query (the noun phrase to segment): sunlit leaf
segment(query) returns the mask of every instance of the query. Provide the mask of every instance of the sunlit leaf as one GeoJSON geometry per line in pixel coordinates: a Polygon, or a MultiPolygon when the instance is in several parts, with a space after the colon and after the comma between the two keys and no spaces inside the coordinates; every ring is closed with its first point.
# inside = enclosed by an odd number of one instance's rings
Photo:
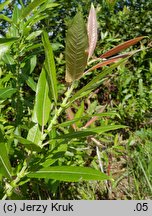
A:
{"type": "Polygon", "coordinates": [[[15,5],[13,11],[12,17],[13,25],[19,23],[21,14],[21,11],[17,5],[15,5]]]}
{"type": "Polygon", "coordinates": [[[58,92],[57,91],[57,84],[56,71],[54,59],[52,48],[49,40],[48,34],[45,32],[43,32],[42,40],[43,42],[45,53],[45,64],[44,64],[46,72],[47,80],[49,85],[49,89],[55,102],[57,103],[58,92]]]}
{"type": "Polygon", "coordinates": [[[88,44],[88,40],[86,27],[84,22],[82,14],[79,12],[78,12],[72,21],[72,22],[69,28],[68,28],[66,40],[66,74],[65,78],[66,82],[71,82],[80,78],[82,75],[86,66],[87,62],[88,54],[87,55],[88,44]]]}
{"type": "Polygon", "coordinates": [[[48,15],[45,15],[39,16],[34,15],[30,17],[27,21],[25,25],[25,26],[29,26],[27,25],[31,26],[35,25],[35,24],[48,17],[48,15]]]}
{"type": "Polygon", "coordinates": [[[29,59],[27,56],[27,60],[24,62],[26,62],[25,65],[22,70],[23,70],[23,74],[27,74],[27,75],[31,74],[34,70],[36,66],[37,62],[37,58],[36,55],[31,55],[33,56],[29,56],[29,59]]]}
{"type": "Polygon", "coordinates": [[[2,37],[4,38],[0,38],[0,45],[6,43],[11,44],[20,38],[14,37],[10,38],[6,38],[2,37]]]}
{"type": "Polygon", "coordinates": [[[31,89],[35,92],[36,92],[36,84],[32,77],[31,77],[28,75],[24,73],[22,73],[21,76],[22,78],[31,89]]]}
{"type": "Polygon", "coordinates": [[[0,38],[0,60],[2,58],[4,54],[8,51],[11,45],[17,40],[19,39],[17,38],[0,38]]]}
{"type": "Polygon", "coordinates": [[[51,9],[60,5],[59,3],[49,2],[49,0],[46,6],[46,9],[51,9]]]}
{"type": "Polygon", "coordinates": [[[0,88],[0,99],[4,100],[11,97],[17,90],[18,89],[8,87],[6,88],[0,88]]]}
{"type": "Polygon", "coordinates": [[[115,63],[111,66],[108,68],[103,69],[100,73],[101,74],[99,74],[95,77],[87,84],[81,89],[75,93],[75,95],[70,98],[70,102],[72,102],[77,99],[82,97],[90,93],[91,90],[92,92],[92,90],[97,88],[102,82],[104,77],[109,74],[116,68],[120,65],[124,63],[125,62],[127,58],[123,59],[122,58],[119,62],[115,63]]]}
{"type": "Polygon", "coordinates": [[[11,4],[11,0],[6,0],[2,3],[0,3],[0,13],[10,2],[11,4]]]}
{"type": "Polygon", "coordinates": [[[0,44],[0,60],[2,58],[5,53],[9,50],[10,45],[8,44],[0,44]]]}
{"type": "Polygon", "coordinates": [[[36,53],[34,54],[39,53],[39,50],[42,50],[43,44],[41,43],[37,44],[32,45],[34,44],[31,45],[31,44],[27,47],[26,48],[26,52],[33,51],[36,53]],[[39,49],[38,50],[38,48],[39,48],[39,49]],[[35,49],[36,49],[36,50],[35,51],[35,49]]]}
{"type": "Polygon", "coordinates": [[[56,137],[55,139],[68,139],[77,138],[86,137],[92,135],[99,134],[109,131],[118,129],[123,128],[127,127],[126,126],[120,125],[110,125],[106,126],[99,126],[94,128],[84,129],[80,131],[75,132],[62,135],[56,137]]]}
{"type": "MultiPolygon", "coordinates": [[[[129,57],[140,51],[145,50],[143,49],[138,49],[134,51],[128,52],[124,54],[117,55],[108,59],[109,60],[104,60],[101,62],[88,69],[85,73],[89,72],[96,69],[103,67],[107,65],[109,65],[113,63],[115,63],[122,59],[129,57]]],[[[96,59],[99,60],[99,59],[100,58],[96,59]]]]}
{"type": "Polygon", "coordinates": [[[32,40],[38,36],[42,33],[42,30],[37,30],[39,31],[35,31],[30,34],[26,39],[27,40],[32,40]]]}
{"type": "Polygon", "coordinates": [[[22,15],[22,17],[23,19],[27,17],[31,12],[47,0],[35,0],[31,2],[28,6],[24,8],[22,15]]]}
{"type": "Polygon", "coordinates": [[[18,141],[19,143],[25,146],[28,150],[33,151],[37,151],[37,152],[41,151],[41,147],[38,145],[29,140],[22,137],[18,135],[14,134],[14,136],[18,141]]]}
{"type": "Polygon", "coordinates": [[[12,20],[8,17],[3,14],[0,14],[0,21],[1,19],[6,21],[10,23],[12,23],[12,20]]]}
{"type": "Polygon", "coordinates": [[[65,127],[69,126],[74,123],[76,123],[81,120],[86,120],[93,117],[97,117],[96,116],[100,118],[101,117],[106,117],[106,116],[110,117],[117,116],[119,117],[118,113],[114,112],[107,112],[105,113],[98,113],[91,115],[86,115],[72,119],[73,120],[66,121],[55,126],[55,127],[62,126],[60,127],[65,127]]]}
{"type": "Polygon", "coordinates": [[[131,55],[131,53],[129,54],[125,54],[114,57],[107,60],[105,60],[95,65],[86,71],[89,72],[96,69],[103,67],[107,65],[109,65],[113,63],[115,63],[120,60],[120,59],[125,58],[131,55]]]}
{"type": "MultiPolygon", "coordinates": [[[[11,165],[9,160],[9,156],[8,155],[6,146],[4,142],[0,142],[0,172],[3,176],[8,178],[11,179],[11,175],[12,171],[11,165]]],[[[2,140],[2,137],[1,138],[2,140]]]]}
{"type": "Polygon", "coordinates": [[[92,3],[91,8],[89,14],[87,26],[88,36],[89,42],[88,57],[89,58],[91,57],[95,49],[97,41],[97,35],[98,37],[97,30],[97,25],[96,12],[94,7],[92,3]]]}
{"type": "Polygon", "coordinates": [[[12,37],[20,37],[19,30],[20,26],[19,28],[19,24],[21,15],[21,9],[19,9],[18,5],[14,5],[12,15],[12,23],[9,28],[9,31],[7,32],[7,36],[12,37]]]}
{"type": "Polygon", "coordinates": [[[35,110],[38,122],[42,127],[46,124],[49,118],[50,111],[51,105],[51,101],[49,91],[48,83],[46,79],[46,73],[44,69],[43,67],[38,81],[36,92],[36,97],[35,106],[34,110],[35,110]]]}
{"type": "Polygon", "coordinates": [[[117,53],[118,53],[123,50],[135,44],[144,38],[146,37],[144,36],[140,36],[142,37],[138,37],[127,41],[113,48],[100,56],[100,58],[106,58],[111,56],[117,53]]]}
{"type": "Polygon", "coordinates": [[[109,177],[103,173],[100,172],[100,171],[90,168],[86,167],[62,166],[51,166],[53,167],[42,168],[42,169],[32,173],[28,174],[28,177],[33,178],[44,178],[53,179],[61,181],[75,182],[85,180],[103,180],[110,179],[110,177],[109,177]]]}
{"type": "Polygon", "coordinates": [[[82,101],[80,106],[79,106],[78,110],[75,115],[74,118],[74,119],[78,119],[79,117],[80,121],[77,121],[76,124],[77,127],[81,127],[82,126],[82,122],[81,121],[83,117],[85,112],[84,113],[85,108],[84,101],[82,101]]]}
{"type": "Polygon", "coordinates": [[[28,132],[27,139],[28,140],[38,145],[42,144],[41,143],[41,139],[42,133],[41,132],[38,124],[36,124],[31,128],[30,128],[28,132]]]}
{"type": "Polygon", "coordinates": [[[13,56],[8,53],[5,53],[2,58],[2,61],[7,64],[11,65],[15,64],[15,60],[14,60],[13,56]]]}

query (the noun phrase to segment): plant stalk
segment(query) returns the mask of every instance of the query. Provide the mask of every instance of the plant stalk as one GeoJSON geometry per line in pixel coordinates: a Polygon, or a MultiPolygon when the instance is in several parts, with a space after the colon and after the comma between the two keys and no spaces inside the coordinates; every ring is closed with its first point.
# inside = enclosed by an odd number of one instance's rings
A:
{"type": "Polygon", "coordinates": [[[67,105],[68,100],[70,97],[74,88],[75,88],[75,82],[73,82],[71,86],[68,89],[65,94],[65,97],[62,103],[59,108],[59,109],[56,110],[55,114],[50,123],[47,129],[47,133],[44,134],[42,138],[42,140],[46,140],[45,139],[47,135],[52,129],[52,128],[57,122],[58,117],[59,117],[67,105]]]}
{"type": "Polygon", "coordinates": [[[2,200],[6,200],[8,196],[9,197],[12,195],[13,191],[17,186],[18,188],[18,185],[17,185],[21,179],[22,178],[27,174],[27,164],[25,161],[23,167],[21,170],[17,175],[17,176],[9,185],[7,182],[7,186],[8,188],[7,187],[6,192],[2,199],[2,200]]]}

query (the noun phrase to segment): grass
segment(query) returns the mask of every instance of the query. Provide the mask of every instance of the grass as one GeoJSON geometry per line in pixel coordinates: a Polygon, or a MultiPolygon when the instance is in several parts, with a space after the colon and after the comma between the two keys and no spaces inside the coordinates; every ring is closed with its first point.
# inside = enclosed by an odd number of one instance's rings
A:
{"type": "MultiPolygon", "coordinates": [[[[59,196],[61,199],[96,200],[112,199],[117,200],[143,200],[152,199],[152,160],[151,162],[152,155],[151,136],[152,132],[151,129],[142,129],[134,133],[130,133],[129,139],[125,140],[121,140],[120,146],[125,146],[124,151],[117,155],[113,151],[112,154],[111,161],[110,172],[115,181],[109,182],[106,186],[105,182],[97,182],[99,181],[91,182],[73,183],[67,184],[63,183],[61,184],[59,196]]],[[[101,153],[101,158],[103,159],[104,169],[106,169],[106,163],[102,157],[103,153],[101,153]]],[[[94,159],[97,160],[97,158],[94,159]]]]}

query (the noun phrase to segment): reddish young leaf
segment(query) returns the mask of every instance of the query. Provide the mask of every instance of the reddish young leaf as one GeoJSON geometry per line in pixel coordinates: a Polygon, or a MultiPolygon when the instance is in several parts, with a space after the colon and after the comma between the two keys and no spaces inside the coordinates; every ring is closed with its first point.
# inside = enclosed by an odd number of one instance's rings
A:
{"type": "Polygon", "coordinates": [[[88,37],[89,41],[88,57],[88,60],[92,55],[96,46],[97,40],[97,25],[96,12],[94,7],[92,3],[91,8],[89,14],[87,26],[88,37]]]}
{"type": "MultiPolygon", "coordinates": [[[[95,116],[89,120],[85,125],[84,128],[87,128],[88,127],[97,120],[98,120],[99,117],[97,116],[95,116]]],[[[105,110],[106,106],[105,106],[101,108],[99,112],[100,113],[101,113],[105,110]]]]}
{"type": "MultiPolygon", "coordinates": [[[[125,58],[129,57],[142,50],[145,50],[143,49],[139,49],[134,51],[133,51],[123,54],[112,57],[97,64],[92,67],[86,71],[85,71],[84,75],[85,74],[91,71],[99,68],[110,64],[115,63],[120,60],[124,58],[125,58]]],[[[95,59],[98,60],[99,60],[99,58],[95,59]]]]}
{"type": "Polygon", "coordinates": [[[101,62],[95,65],[86,71],[85,73],[86,75],[86,73],[99,68],[113,63],[117,62],[117,61],[130,55],[132,54],[125,54],[123,55],[117,56],[107,60],[101,62]]]}
{"type": "Polygon", "coordinates": [[[127,41],[113,48],[100,56],[100,58],[106,58],[111,56],[117,53],[118,53],[123,50],[135,44],[144,38],[146,36],[140,36],[142,37],[138,37],[127,41]]]}

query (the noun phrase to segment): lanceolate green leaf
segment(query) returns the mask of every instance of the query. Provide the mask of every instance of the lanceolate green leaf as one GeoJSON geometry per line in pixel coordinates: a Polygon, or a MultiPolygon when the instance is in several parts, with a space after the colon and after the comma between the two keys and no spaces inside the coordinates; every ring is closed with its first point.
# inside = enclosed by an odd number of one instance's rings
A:
{"type": "MultiPolygon", "coordinates": [[[[7,151],[6,146],[4,142],[0,142],[0,172],[3,176],[8,178],[11,179],[12,168],[11,167],[7,151]]],[[[2,140],[2,137],[1,138],[2,140]]]]}
{"type": "Polygon", "coordinates": [[[35,31],[30,34],[26,39],[26,40],[30,40],[29,41],[34,39],[42,33],[42,30],[37,30],[39,31],[35,31]]]}
{"type": "Polygon", "coordinates": [[[57,102],[57,86],[56,71],[54,59],[52,48],[49,40],[48,34],[45,32],[43,32],[43,36],[42,37],[45,53],[45,58],[46,56],[45,62],[45,66],[44,64],[45,68],[47,77],[47,80],[49,84],[50,89],[49,89],[55,102],[57,102]]]}
{"type": "Polygon", "coordinates": [[[11,1],[12,0],[8,0],[4,1],[4,2],[0,4],[0,13],[11,1]]]}
{"type": "Polygon", "coordinates": [[[20,38],[15,37],[12,37],[10,38],[0,38],[0,45],[6,43],[11,44],[20,38]]]}
{"type": "Polygon", "coordinates": [[[73,101],[86,95],[87,93],[88,95],[90,91],[96,88],[100,85],[103,80],[104,77],[109,74],[116,68],[121,64],[125,62],[127,58],[120,60],[119,62],[115,63],[111,66],[102,70],[102,72],[94,78],[86,85],[81,89],[78,91],[77,92],[72,98],[71,96],[70,102],[74,102],[73,101]]]}
{"type": "Polygon", "coordinates": [[[26,81],[27,85],[34,91],[36,91],[36,84],[33,79],[33,78],[26,74],[22,74],[22,78],[26,81]]]}
{"type": "Polygon", "coordinates": [[[8,87],[6,88],[0,88],[0,99],[4,100],[11,97],[16,91],[16,90],[17,89],[8,87]]]}
{"type": "Polygon", "coordinates": [[[16,4],[14,7],[12,18],[13,24],[15,24],[15,25],[20,22],[21,11],[16,4]]]}
{"type": "Polygon", "coordinates": [[[110,125],[108,126],[101,126],[93,128],[85,129],[81,130],[83,131],[79,131],[72,133],[70,133],[59,136],[58,136],[54,139],[67,139],[78,138],[85,137],[91,135],[99,134],[109,131],[118,129],[122,128],[126,128],[126,126],[120,125],[110,125]]]}
{"type": "Polygon", "coordinates": [[[6,21],[10,23],[12,23],[12,20],[8,17],[2,14],[0,14],[0,21],[1,19],[6,21]]]}
{"type": "Polygon", "coordinates": [[[34,0],[34,1],[30,3],[27,7],[25,7],[23,11],[22,16],[23,19],[27,17],[33,10],[46,1],[47,0],[34,0]]]}
{"type": "Polygon", "coordinates": [[[117,116],[119,117],[119,114],[115,112],[107,112],[105,113],[98,113],[91,115],[85,115],[80,117],[76,117],[76,114],[74,118],[74,119],[67,121],[64,122],[56,125],[55,127],[66,127],[71,125],[71,124],[79,122],[80,120],[84,120],[89,118],[98,117],[100,118],[101,116],[102,118],[106,116],[110,117],[117,116]]]}
{"type": "Polygon", "coordinates": [[[38,171],[28,174],[28,177],[33,178],[42,178],[53,179],[61,181],[74,182],[86,180],[106,180],[111,178],[109,177],[103,173],[100,172],[100,171],[92,169],[92,168],[83,167],[65,166],[53,166],[51,167],[44,168],[38,171]]]}
{"type": "Polygon", "coordinates": [[[8,34],[10,37],[17,37],[21,36],[19,34],[19,28],[20,28],[18,24],[19,24],[20,21],[21,11],[16,4],[13,9],[12,20],[12,24],[9,29],[8,34]]]}
{"type": "Polygon", "coordinates": [[[3,55],[2,60],[5,64],[7,64],[11,65],[15,64],[15,60],[14,60],[13,56],[8,53],[5,53],[5,55],[3,55]]]}
{"type": "Polygon", "coordinates": [[[4,54],[8,51],[11,45],[17,40],[19,39],[17,38],[0,38],[0,60],[2,58],[4,54]]]}
{"type": "Polygon", "coordinates": [[[87,51],[88,47],[88,38],[87,33],[86,26],[84,22],[82,14],[79,11],[74,18],[67,32],[66,43],[66,78],[65,76],[66,82],[71,82],[80,78],[82,75],[86,66],[87,62],[88,55],[87,51]]]}
{"type": "Polygon", "coordinates": [[[41,141],[42,143],[41,138],[42,134],[39,128],[39,126],[40,125],[36,124],[31,128],[30,129],[27,136],[27,140],[28,140],[38,145],[41,145],[41,141]]]}
{"type": "Polygon", "coordinates": [[[49,118],[51,103],[51,101],[49,91],[48,83],[46,79],[46,73],[43,67],[38,81],[36,92],[36,94],[35,109],[38,122],[42,127],[46,124],[49,118]]]}
{"type": "Polygon", "coordinates": [[[38,145],[29,140],[22,137],[18,135],[14,134],[14,136],[18,141],[18,142],[22,144],[28,149],[31,151],[38,151],[36,152],[41,151],[41,147],[38,145]]]}

